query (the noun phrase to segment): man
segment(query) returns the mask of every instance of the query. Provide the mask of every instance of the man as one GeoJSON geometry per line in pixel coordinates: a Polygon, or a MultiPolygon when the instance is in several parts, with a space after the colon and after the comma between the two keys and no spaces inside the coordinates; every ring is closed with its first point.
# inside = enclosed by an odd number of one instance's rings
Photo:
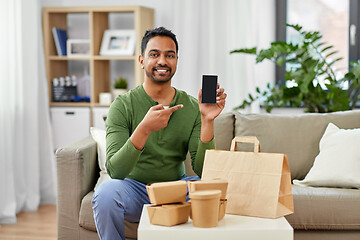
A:
{"type": "Polygon", "coordinates": [[[145,72],[144,83],[124,95],[118,96],[111,106],[106,122],[107,157],[106,168],[112,179],[104,182],[96,189],[93,200],[94,217],[100,239],[125,239],[124,220],[138,223],[143,205],[150,202],[146,190],[146,184],[157,182],[180,180],[199,179],[186,177],[184,163],[188,151],[190,152],[193,168],[197,175],[201,176],[205,150],[214,148],[214,120],[224,108],[226,96],[223,89],[217,89],[217,104],[200,104],[201,89],[199,93],[198,100],[171,86],[171,80],[176,71],[178,56],[178,45],[175,35],[170,31],[162,27],[146,32],[142,40],[139,61],[145,72]]]}

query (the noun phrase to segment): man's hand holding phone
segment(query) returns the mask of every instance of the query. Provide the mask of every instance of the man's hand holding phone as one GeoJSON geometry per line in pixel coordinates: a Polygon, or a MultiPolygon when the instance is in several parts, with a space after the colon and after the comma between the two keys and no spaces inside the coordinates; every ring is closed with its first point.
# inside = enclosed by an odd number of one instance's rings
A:
{"type": "Polygon", "coordinates": [[[220,86],[218,82],[218,76],[214,75],[203,75],[202,82],[202,88],[199,92],[198,103],[199,101],[199,108],[201,113],[204,120],[214,120],[221,112],[225,106],[225,102],[227,95],[224,91],[220,86]]]}

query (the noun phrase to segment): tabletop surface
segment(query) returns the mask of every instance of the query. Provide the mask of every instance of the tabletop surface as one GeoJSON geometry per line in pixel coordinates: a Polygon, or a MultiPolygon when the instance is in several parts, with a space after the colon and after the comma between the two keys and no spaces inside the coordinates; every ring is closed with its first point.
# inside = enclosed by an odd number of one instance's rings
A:
{"type": "Polygon", "coordinates": [[[274,219],[260,218],[226,214],[223,219],[218,222],[218,226],[214,228],[201,228],[193,227],[192,221],[191,219],[186,223],[170,227],[155,225],[150,224],[147,209],[148,205],[144,205],[138,229],[138,240],[153,239],[165,239],[171,236],[171,240],[182,239],[202,239],[204,236],[207,239],[219,239],[218,236],[222,239],[239,239],[239,235],[248,239],[267,239],[288,240],[293,239],[293,230],[291,226],[284,217],[274,219]]]}

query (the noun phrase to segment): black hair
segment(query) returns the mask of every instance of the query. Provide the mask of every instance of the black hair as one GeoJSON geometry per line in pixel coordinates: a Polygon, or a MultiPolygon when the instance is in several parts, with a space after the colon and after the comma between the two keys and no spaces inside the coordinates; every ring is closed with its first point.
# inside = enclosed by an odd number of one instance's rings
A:
{"type": "Polygon", "coordinates": [[[165,36],[171,38],[174,42],[176,46],[176,52],[178,52],[178,43],[176,37],[176,35],[169,30],[163,27],[159,27],[151,30],[147,30],[144,35],[142,39],[141,46],[141,52],[142,56],[144,56],[144,52],[147,44],[150,39],[157,36],[165,36]]]}

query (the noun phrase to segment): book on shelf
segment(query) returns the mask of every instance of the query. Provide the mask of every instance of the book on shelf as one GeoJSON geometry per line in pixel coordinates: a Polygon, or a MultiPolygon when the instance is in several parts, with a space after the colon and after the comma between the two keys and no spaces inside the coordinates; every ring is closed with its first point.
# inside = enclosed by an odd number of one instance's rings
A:
{"type": "Polygon", "coordinates": [[[58,55],[61,56],[66,56],[67,50],[66,51],[67,34],[66,30],[53,27],[52,30],[53,35],[57,52],[58,55]]]}

